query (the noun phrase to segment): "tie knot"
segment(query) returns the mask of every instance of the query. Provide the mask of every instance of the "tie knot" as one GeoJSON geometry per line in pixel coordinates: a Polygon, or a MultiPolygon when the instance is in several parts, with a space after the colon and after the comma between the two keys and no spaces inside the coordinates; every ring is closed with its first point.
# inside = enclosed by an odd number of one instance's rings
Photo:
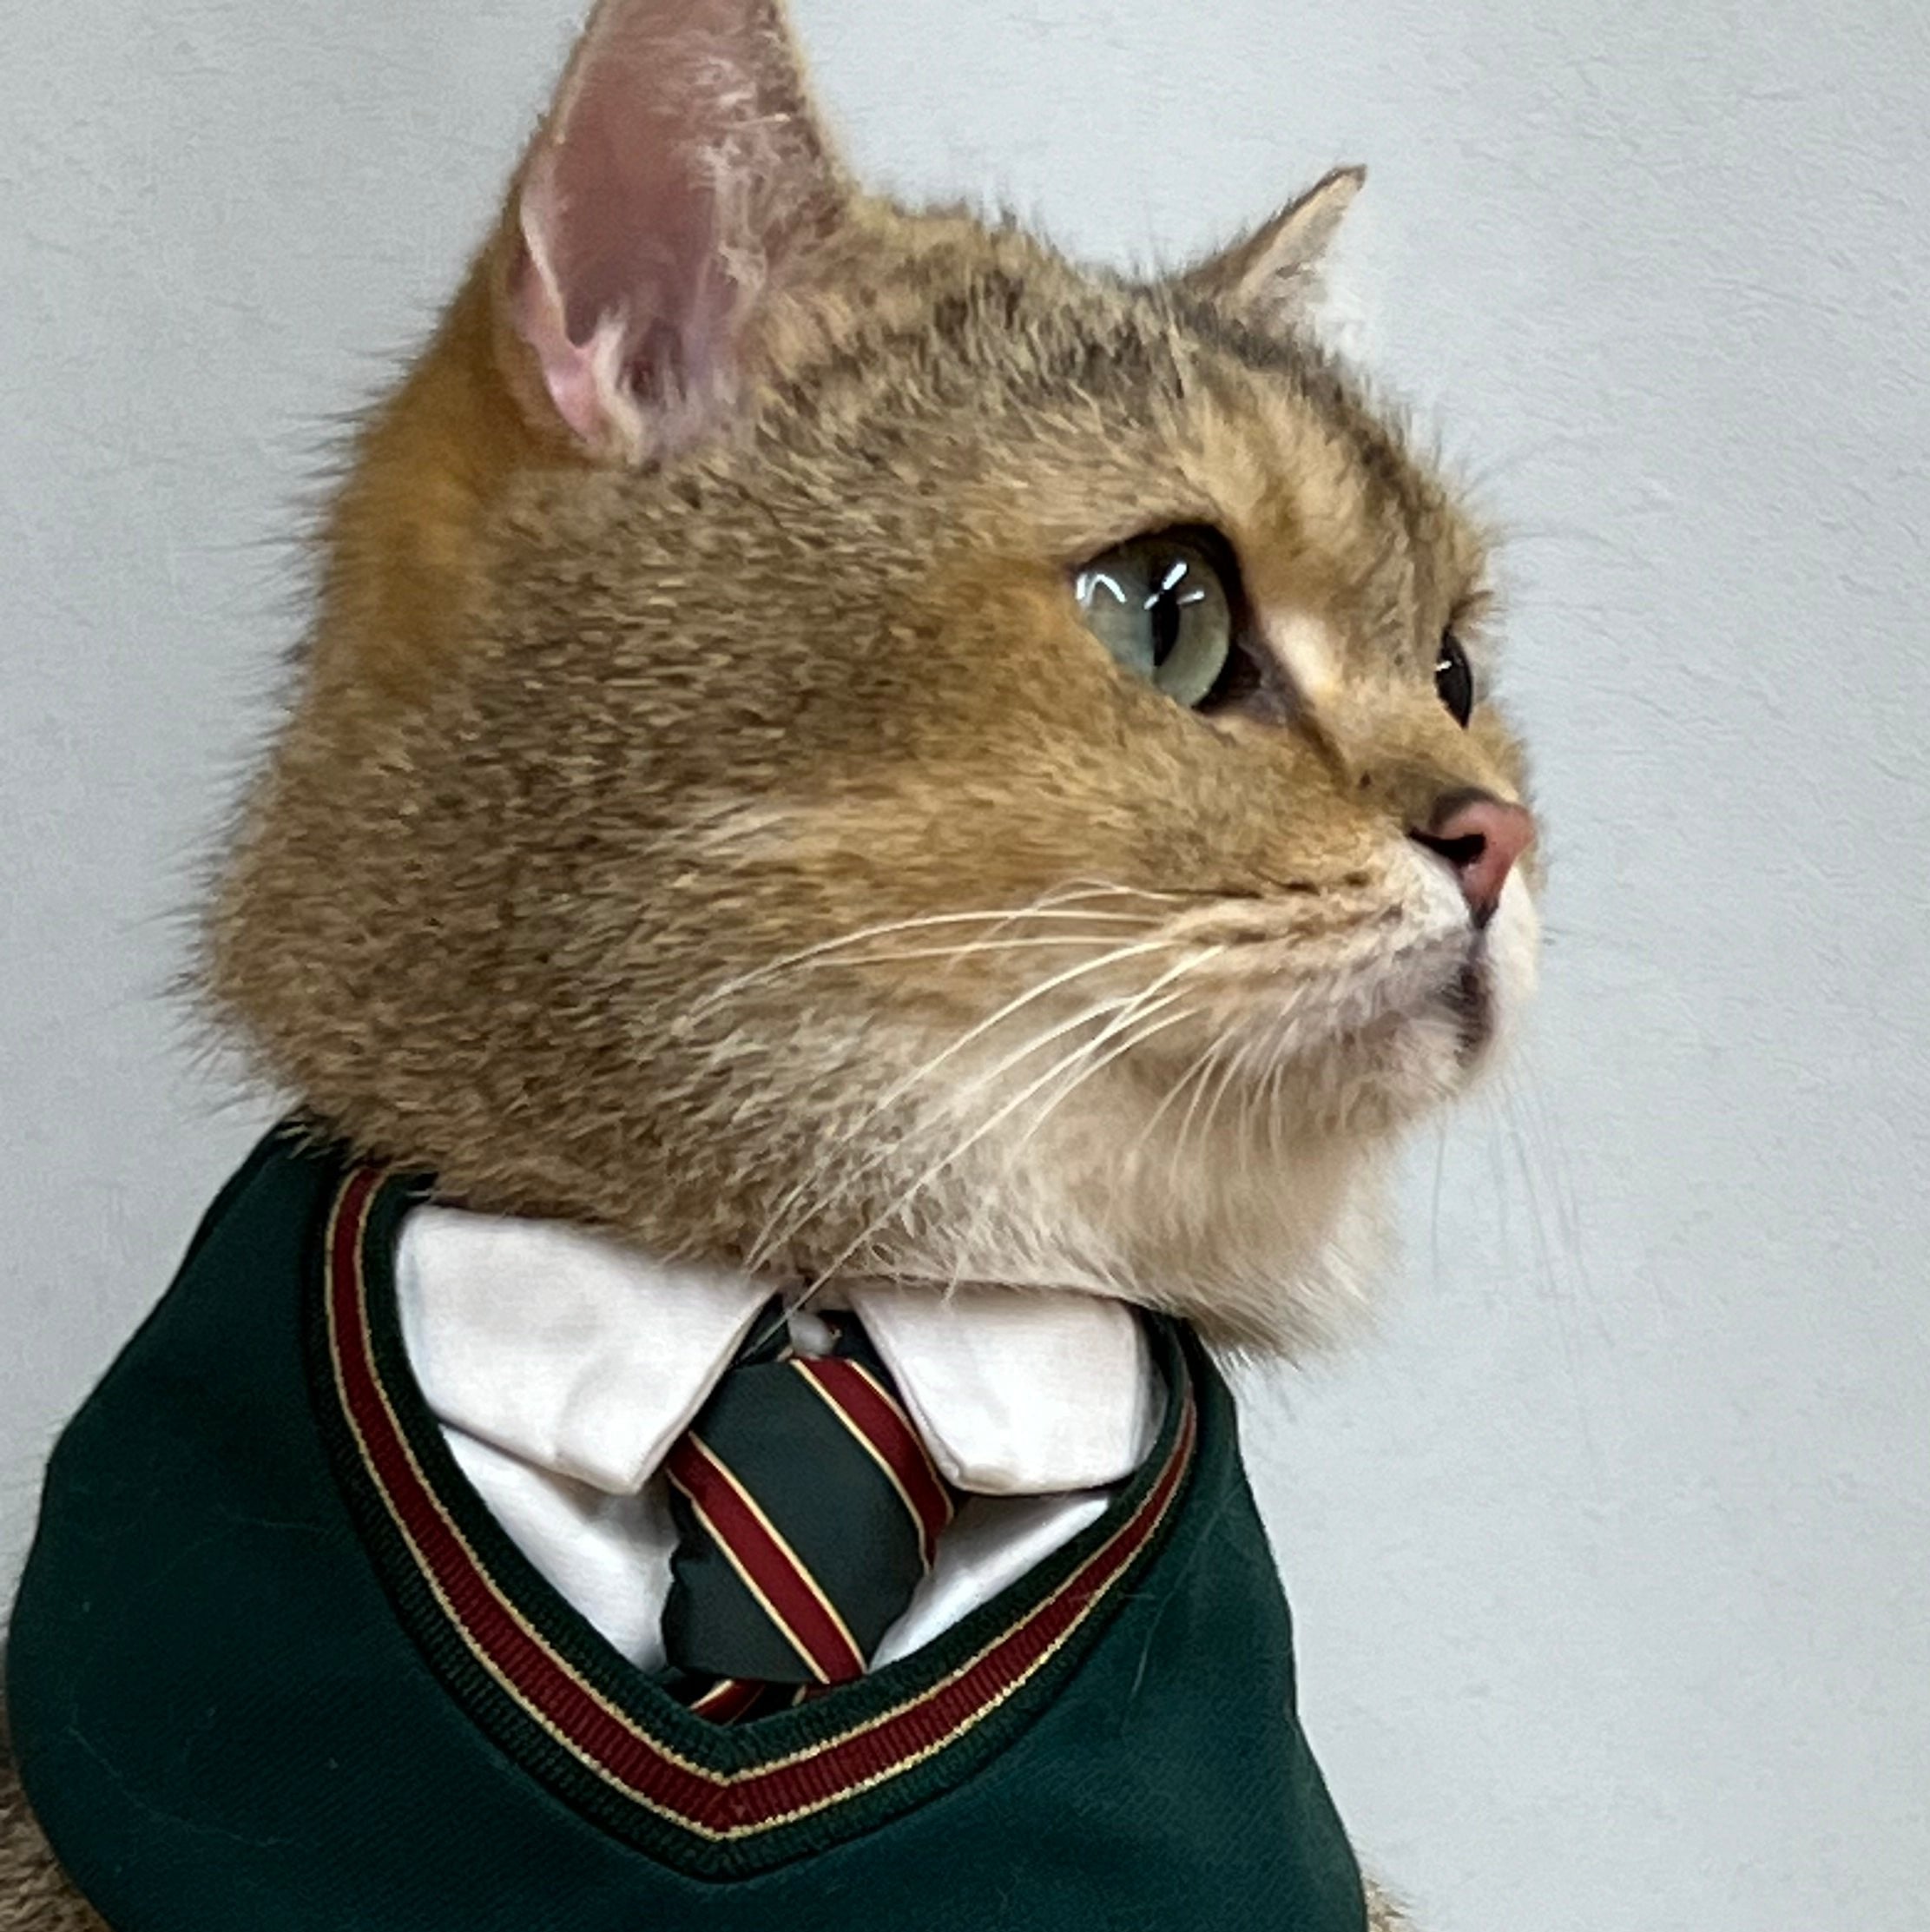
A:
{"type": "Polygon", "coordinates": [[[712,1679],[801,1686],[838,1685],[862,1675],[885,1632],[902,1615],[934,1558],[938,1539],[957,1507],[886,1370],[853,1316],[825,1316],[833,1341],[829,1355],[799,1354],[781,1307],[774,1303],[760,1316],[747,1343],[664,1462],[678,1535],[662,1624],[669,1662],[696,1680],[701,1711],[712,1679]]]}

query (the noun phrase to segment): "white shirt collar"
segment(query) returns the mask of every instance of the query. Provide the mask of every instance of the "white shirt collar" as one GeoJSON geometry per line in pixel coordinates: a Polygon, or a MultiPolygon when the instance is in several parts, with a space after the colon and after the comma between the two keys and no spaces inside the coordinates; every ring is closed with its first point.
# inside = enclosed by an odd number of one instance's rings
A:
{"type": "MultiPolygon", "coordinates": [[[[440,1421],[525,1461],[617,1496],[640,1492],[733,1357],[771,1288],[727,1270],[659,1261],[603,1236],[563,1223],[493,1217],[427,1205],[405,1218],[397,1255],[397,1283],[406,1352],[426,1401],[440,1421]]],[[[1038,1495],[1099,1487],[1128,1475],[1151,1447],[1162,1396],[1138,1319],[1126,1305],[1082,1294],[975,1289],[939,1292],[854,1284],[844,1295],[893,1374],[939,1467],[960,1488],[991,1495],[1038,1495]]]]}

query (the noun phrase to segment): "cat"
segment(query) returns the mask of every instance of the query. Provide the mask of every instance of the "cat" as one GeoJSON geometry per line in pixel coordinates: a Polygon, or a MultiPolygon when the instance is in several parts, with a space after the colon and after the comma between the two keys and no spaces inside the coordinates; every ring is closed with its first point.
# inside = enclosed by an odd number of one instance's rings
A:
{"type": "MultiPolygon", "coordinates": [[[[1363,177],[1336,171],[1233,247],[1158,280],[1077,267],[1015,225],[897,207],[852,181],[813,109],[778,0],[601,0],[513,182],[503,215],[423,356],[365,424],[323,535],[318,602],[291,715],[241,817],[210,909],[201,979],[210,1012],[321,1142],[423,1172],[471,1210],[598,1229],[644,1252],[770,1276],[1082,1292],[1173,1317],[1221,1354],[1296,1355],[1348,1329],[1378,1268],[1387,1159],[1404,1128],[1471,1086],[1504,1051],[1533,982],[1538,860],[1520,743],[1496,702],[1487,540],[1479,521],[1311,329],[1321,261],[1363,177]]],[[[102,1923],[62,1876],[10,1775],[0,1778],[0,1932],[75,1932],[102,1923]]],[[[1372,1924],[1404,1922],[1369,1885],[1372,1924]]]]}

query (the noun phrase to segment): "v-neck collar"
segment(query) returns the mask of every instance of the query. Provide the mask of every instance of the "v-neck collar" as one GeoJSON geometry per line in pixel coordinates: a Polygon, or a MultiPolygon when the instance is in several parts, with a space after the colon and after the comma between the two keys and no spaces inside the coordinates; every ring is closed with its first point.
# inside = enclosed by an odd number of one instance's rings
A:
{"type": "Polygon", "coordinates": [[[964,1780],[1033,1720],[1090,1648],[1164,1541],[1193,1463],[1197,1427],[1191,1372],[1176,1325],[1154,1323],[1155,1352],[1171,1395],[1153,1451],[1097,1522],[984,1607],[912,1655],[803,1706],[742,1727],[721,1728],[694,1716],[606,1642],[524,1559],[458,1468],[409,1369],[397,1305],[392,1261],[401,1217],[433,1192],[426,1180],[365,1165],[350,1170],[338,1190],[313,1268],[309,1328],[312,1378],[321,1428],[368,1550],[402,1619],[448,1690],[502,1750],[606,1830],[695,1877],[741,1878],[866,1831],[964,1780]]]}

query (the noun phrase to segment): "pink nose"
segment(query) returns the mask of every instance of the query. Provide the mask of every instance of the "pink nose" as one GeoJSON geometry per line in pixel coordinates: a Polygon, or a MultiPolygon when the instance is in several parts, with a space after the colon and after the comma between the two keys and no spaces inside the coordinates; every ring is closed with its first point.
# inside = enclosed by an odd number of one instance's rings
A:
{"type": "Polygon", "coordinates": [[[1494,917],[1507,877],[1537,834],[1533,817],[1521,806],[1505,803],[1483,792],[1463,792],[1441,801],[1427,829],[1410,832],[1414,841],[1441,857],[1452,867],[1478,926],[1484,926],[1494,917]]]}

